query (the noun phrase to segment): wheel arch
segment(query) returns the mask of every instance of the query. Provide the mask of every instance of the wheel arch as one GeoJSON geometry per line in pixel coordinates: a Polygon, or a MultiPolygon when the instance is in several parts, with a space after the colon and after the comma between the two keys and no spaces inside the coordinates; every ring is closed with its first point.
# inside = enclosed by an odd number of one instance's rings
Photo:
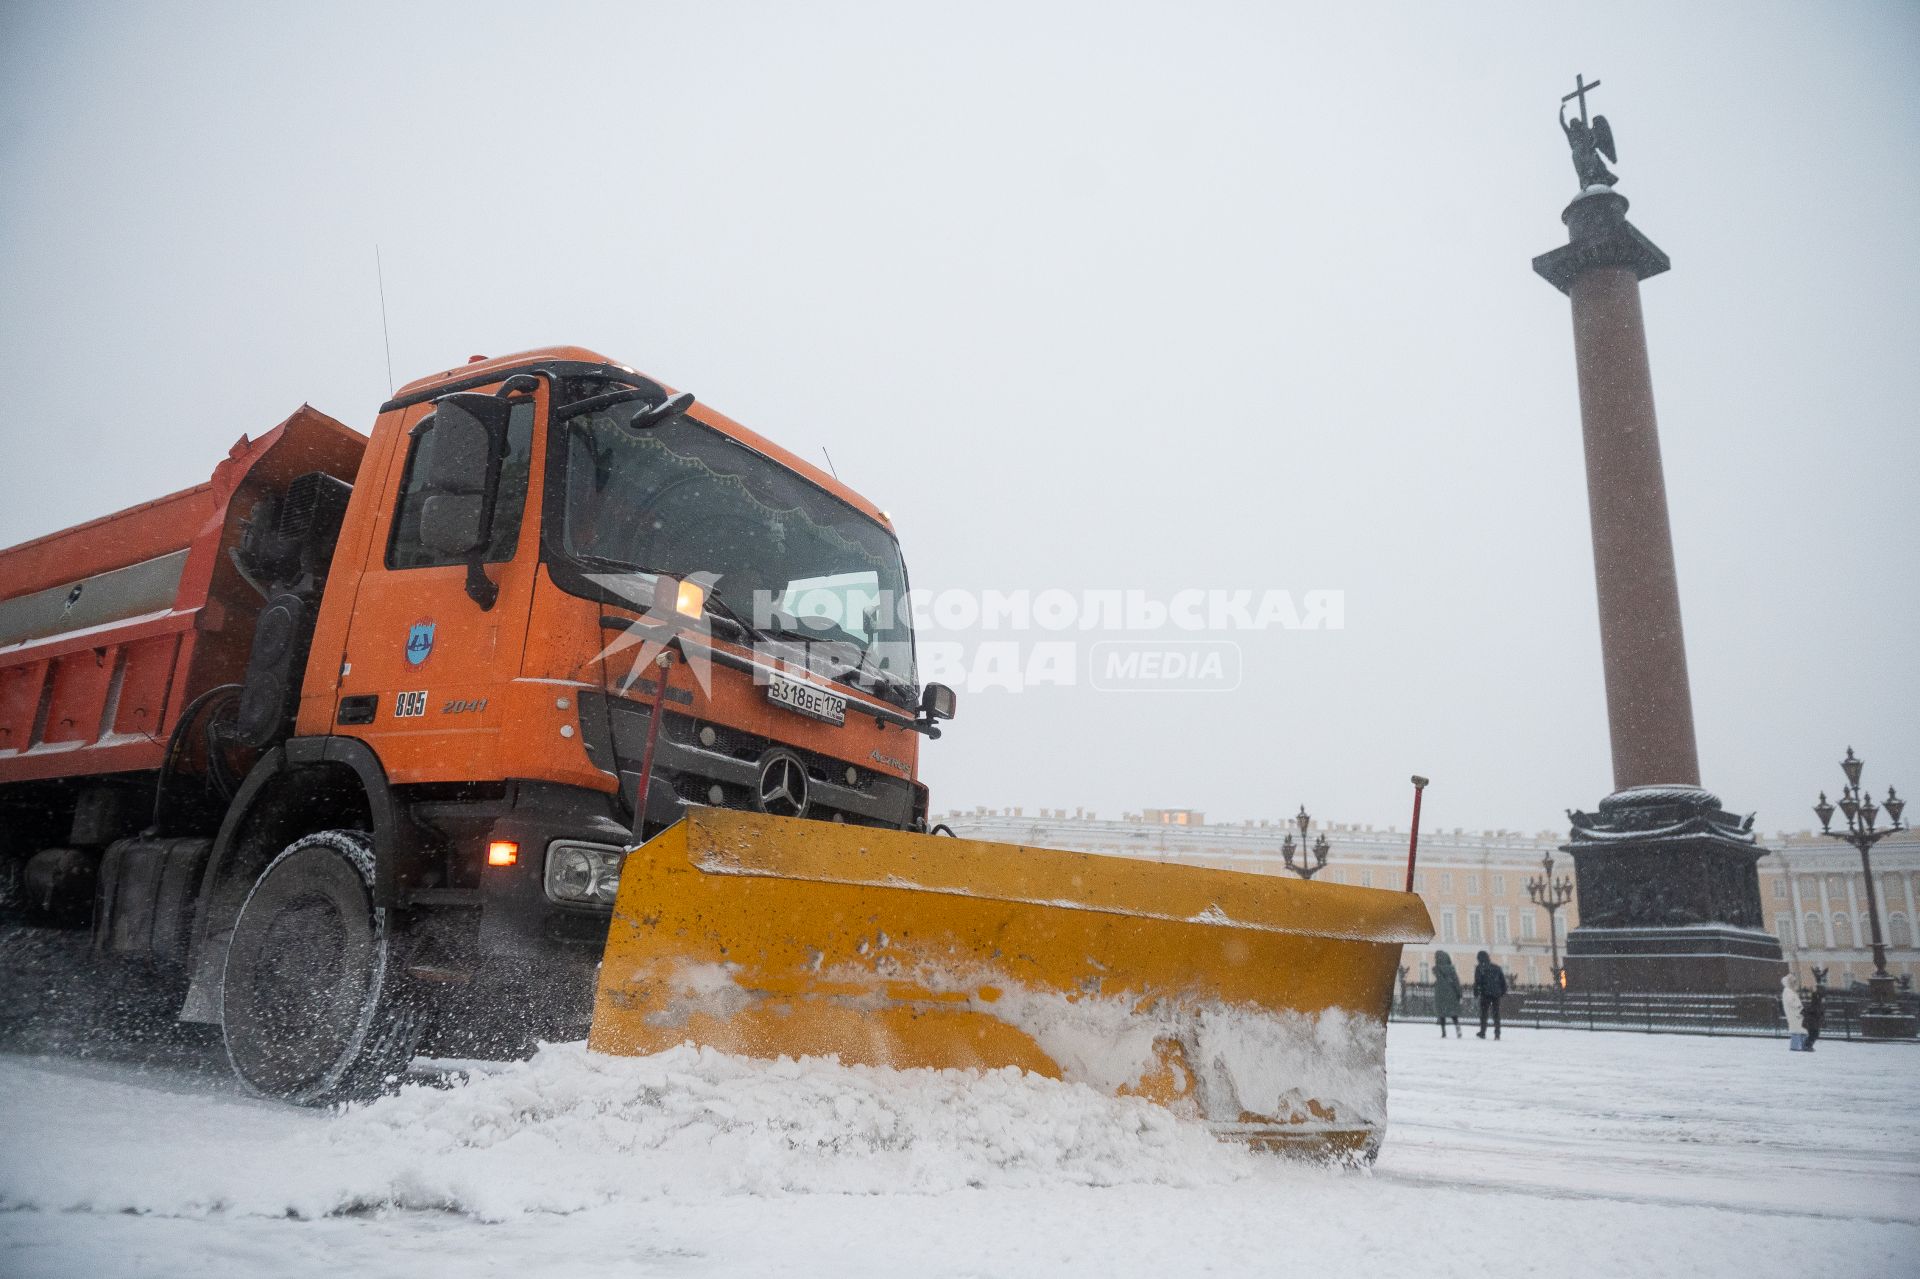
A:
{"type": "Polygon", "coordinates": [[[268,751],[248,774],[222,820],[197,894],[189,962],[192,979],[180,1019],[204,1022],[218,1021],[217,989],[234,920],[258,876],[291,843],[318,830],[348,828],[368,831],[374,847],[374,905],[384,909],[397,905],[400,867],[417,857],[419,840],[372,749],[357,739],[328,736],[295,738],[268,751]]]}

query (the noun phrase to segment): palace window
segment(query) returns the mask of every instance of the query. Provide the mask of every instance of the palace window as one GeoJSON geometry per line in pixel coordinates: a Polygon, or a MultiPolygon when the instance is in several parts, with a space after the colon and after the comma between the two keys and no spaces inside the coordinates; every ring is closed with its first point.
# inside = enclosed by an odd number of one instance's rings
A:
{"type": "Polygon", "coordinates": [[[1890,947],[1907,948],[1913,945],[1907,915],[1895,912],[1889,916],[1887,943],[1890,947]]]}
{"type": "Polygon", "coordinates": [[[1521,935],[1524,940],[1532,940],[1536,938],[1536,916],[1530,911],[1525,911],[1521,917],[1521,935]]]}
{"type": "Polygon", "coordinates": [[[1490,891],[1493,896],[1503,896],[1506,892],[1504,875],[1495,874],[1490,877],[1490,891]]]}
{"type": "Polygon", "coordinates": [[[1852,935],[1851,920],[1847,914],[1837,911],[1832,917],[1832,939],[1834,948],[1847,948],[1856,945],[1852,935]]]}
{"type": "Polygon", "coordinates": [[[1499,945],[1507,945],[1510,940],[1510,912],[1505,909],[1495,910],[1494,919],[1494,942],[1499,945]]]}
{"type": "Polygon", "coordinates": [[[1804,916],[1803,925],[1805,936],[1803,944],[1810,948],[1822,949],[1827,947],[1827,936],[1820,915],[1810,912],[1804,916]]]}
{"type": "Polygon", "coordinates": [[[1774,878],[1772,886],[1772,894],[1775,899],[1785,899],[1788,895],[1788,884],[1784,878],[1774,878]]]}
{"type": "Polygon", "coordinates": [[[1482,912],[1478,909],[1470,909],[1467,914],[1468,943],[1479,943],[1484,941],[1482,912]]]}
{"type": "Polygon", "coordinates": [[[1478,873],[1468,873],[1465,877],[1465,892],[1470,895],[1478,894],[1480,890],[1478,873]]]}
{"type": "Polygon", "coordinates": [[[1441,920],[1441,935],[1444,942],[1453,943],[1458,941],[1456,919],[1456,912],[1449,908],[1442,911],[1441,920]]]}

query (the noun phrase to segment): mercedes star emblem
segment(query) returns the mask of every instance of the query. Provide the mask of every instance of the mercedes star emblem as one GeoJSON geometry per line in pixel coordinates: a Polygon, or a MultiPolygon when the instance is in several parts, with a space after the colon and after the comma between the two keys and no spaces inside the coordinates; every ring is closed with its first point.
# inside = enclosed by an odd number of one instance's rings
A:
{"type": "Polygon", "coordinates": [[[807,773],[802,762],[790,754],[778,753],[769,756],[762,764],[756,791],[757,806],[763,811],[776,816],[800,817],[805,815],[809,801],[807,773]]]}

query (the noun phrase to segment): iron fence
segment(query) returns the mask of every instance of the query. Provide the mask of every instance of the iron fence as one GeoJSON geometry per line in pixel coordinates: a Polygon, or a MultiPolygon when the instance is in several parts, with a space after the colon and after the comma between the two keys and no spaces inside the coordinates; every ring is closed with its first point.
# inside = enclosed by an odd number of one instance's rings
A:
{"type": "MultiPolygon", "coordinates": [[[[1613,991],[1570,991],[1548,986],[1513,987],[1501,1003],[1502,1022],[1507,1026],[1781,1038],[1787,1035],[1784,1013],[1778,994],[1672,993],[1613,991]]],[[[1828,990],[1824,992],[1822,1039],[1860,1039],[1859,1017],[1870,1001],[1864,990],[1828,990]]],[[[1435,1021],[1432,983],[1404,982],[1390,1013],[1394,1021],[1435,1021]]],[[[1478,1020],[1477,1004],[1470,991],[1462,998],[1461,1021],[1478,1020]]],[[[1910,992],[1899,995],[1898,1002],[1910,1016],[1920,1012],[1920,996],[1910,992]]]]}

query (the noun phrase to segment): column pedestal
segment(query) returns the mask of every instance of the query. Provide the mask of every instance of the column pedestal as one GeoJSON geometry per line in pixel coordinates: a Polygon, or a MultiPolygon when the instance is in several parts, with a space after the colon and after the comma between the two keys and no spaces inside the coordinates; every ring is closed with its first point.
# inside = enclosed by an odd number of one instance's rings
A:
{"type": "Polygon", "coordinates": [[[1776,992],[1787,969],[1778,939],[1764,927],[1756,864],[1764,854],[1751,830],[1752,821],[1723,810],[1717,796],[1697,787],[1639,787],[1606,797],[1596,813],[1571,812],[1572,836],[1562,849],[1574,857],[1581,924],[1567,935],[1567,964],[1569,989],[1653,992],[1776,992]]]}

